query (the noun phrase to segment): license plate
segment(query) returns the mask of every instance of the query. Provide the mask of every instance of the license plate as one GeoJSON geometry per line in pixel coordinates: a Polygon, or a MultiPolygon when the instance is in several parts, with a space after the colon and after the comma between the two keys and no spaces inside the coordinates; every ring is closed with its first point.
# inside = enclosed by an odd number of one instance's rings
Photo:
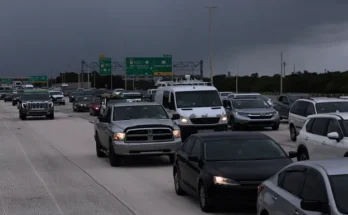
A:
{"type": "Polygon", "coordinates": [[[213,132],[213,130],[212,129],[208,129],[206,130],[197,130],[198,133],[206,133],[213,132]]]}

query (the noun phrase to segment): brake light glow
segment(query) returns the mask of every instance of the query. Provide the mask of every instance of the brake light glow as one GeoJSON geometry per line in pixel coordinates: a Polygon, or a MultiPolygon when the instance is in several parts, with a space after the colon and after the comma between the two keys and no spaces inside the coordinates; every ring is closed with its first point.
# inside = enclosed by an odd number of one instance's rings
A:
{"type": "Polygon", "coordinates": [[[264,186],[260,185],[258,187],[258,195],[261,193],[264,188],[264,186]]]}

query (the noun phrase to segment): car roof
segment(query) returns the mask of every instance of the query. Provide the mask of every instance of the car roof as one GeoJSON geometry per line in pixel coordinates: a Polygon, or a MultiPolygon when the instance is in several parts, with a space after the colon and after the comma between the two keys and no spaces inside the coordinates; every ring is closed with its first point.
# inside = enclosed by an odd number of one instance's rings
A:
{"type": "Polygon", "coordinates": [[[146,102],[140,101],[142,102],[123,102],[112,104],[113,106],[118,107],[133,106],[145,106],[143,105],[152,106],[157,106],[155,105],[159,106],[160,104],[152,102],[146,102]]]}
{"type": "Polygon", "coordinates": [[[305,98],[297,100],[298,101],[310,101],[316,103],[334,102],[348,102],[347,99],[336,98],[322,97],[311,97],[313,98],[303,99],[305,98]]]}
{"type": "Polygon", "coordinates": [[[180,85],[178,86],[171,86],[159,87],[158,90],[166,90],[174,92],[178,92],[195,91],[217,91],[217,89],[215,87],[211,86],[192,85],[180,85]]]}
{"type": "Polygon", "coordinates": [[[335,158],[337,159],[318,160],[310,160],[294,163],[294,165],[299,164],[299,165],[303,165],[311,167],[320,167],[325,170],[328,175],[339,175],[348,174],[348,159],[346,158],[335,158]]]}
{"type": "Polygon", "coordinates": [[[343,119],[344,120],[348,120],[348,113],[346,112],[339,112],[335,113],[330,113],[320,114],[316,114],[308,116],[308,119],[315,118],[335,118],[339,120],[343,119]]]}
{"type": "Polygon", "coordinates": [[[270,137],[260,132],[256,132],[236,131],[229,131],[227,132],[212,132],[202,133],[198,133],[191,135],[199,138],[203,140],[207,140],[226,139],[237,139],[241,138],[254,139],[271,139],[270,137]]]}

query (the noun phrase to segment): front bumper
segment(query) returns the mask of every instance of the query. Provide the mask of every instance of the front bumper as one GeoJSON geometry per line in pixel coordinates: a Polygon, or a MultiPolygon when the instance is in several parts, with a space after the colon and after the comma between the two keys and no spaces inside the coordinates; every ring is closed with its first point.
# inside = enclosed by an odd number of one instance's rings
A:
{"type": "Polygon", "coordinates": [[[91,107],[87,106],[76,106],[76,110],[81,111],[89,111],[89,108],[91,107]]]}
{"type": "Polygon", "coordinates": [[[55,109],[50,109],[38,110],[34,110],[20,109],[20,113],[21,115],[30,116],[45,116],[53,114],[54,110],[55,109]]]}
{"type": "Polygon", "coordinates": [[[235,116],[234,119],[234,123],[241,126],[250,127],[271,127],[279,124],[280,123],[280,119],[279,115],[275,115],[271,118],[267,119],[250,119],[249,117],[239,116],[235,116]]]}
{"type": "Polygon", "coordinates": [[[257,200],[257,186],[253,185],[246,186],[246,185],[233,186],[217,185],[212,185],[212,186],[208,188],[207,192],[210,199],[214,204],[215,205],[234,206],[232,207],[241,206],[250,206],[255,207],[257,200]]]}
{"type": "Polygon", "coordinates": [[[170,142],[166,142],[138,143],[126,143],[122,141],[115,141],[113,142],[114,152],[119,155],[170,155],[175,153],[177,149],[181,146],[181,139],[176,138],[175,140],[170,142]]]}

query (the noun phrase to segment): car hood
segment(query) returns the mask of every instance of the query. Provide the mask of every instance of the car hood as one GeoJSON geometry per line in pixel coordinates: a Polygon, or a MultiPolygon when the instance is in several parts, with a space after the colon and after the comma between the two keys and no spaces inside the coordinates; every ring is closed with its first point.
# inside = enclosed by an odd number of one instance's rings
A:
{"type": "Polygon", "coordinates": [[[50,101],[44,100],[23,100],[20,102],[25,103],[43,103],[47,102],[47,103],[50,101]]]}
{"type": "Polygon", "coordinates": [[[263,160],[239,161],[219,161],[211,162],[213,161],[207,163],[207,167],[211,174],[228,178],[238,181],[259,181],[261,182],[269,178],[293,161],[289,158],[283,158],[285,159],[263,160]]]}
{"type": "Polygon", "coordinates": [[[172,120],[170,119],[137,119],[135,120],[126,120],[113,122],[113,127],[117,130],[125,131],[126,129],[138,127],[142,128],[145,127],[157,127],[162,126],[174,128],[174,124],[172,120]]]}
{"type": "Polygon", "coordinates": [[[274,113],[275,111],[275,109],[270,107],[271,108],[253,108],[239,109],[235,109],[236,112],[250,113],[254,114],[267,113],[274,113]]]}
{"type": "Polygon", "coordinates": [[[80,101],[75,104],[86,104],[84,105],[90,104],[90,101],[80,101]]]}
{"type": "Polygon", "coordinates": [[[194,108],[179,108],[177,109],[177,113],[184,117],[189,118],[197,118],[216,117],[221,117],[221,116],[226,114],[225,109],[221,107],[202,107],[198,108],[196,107],[194,108]]]}

